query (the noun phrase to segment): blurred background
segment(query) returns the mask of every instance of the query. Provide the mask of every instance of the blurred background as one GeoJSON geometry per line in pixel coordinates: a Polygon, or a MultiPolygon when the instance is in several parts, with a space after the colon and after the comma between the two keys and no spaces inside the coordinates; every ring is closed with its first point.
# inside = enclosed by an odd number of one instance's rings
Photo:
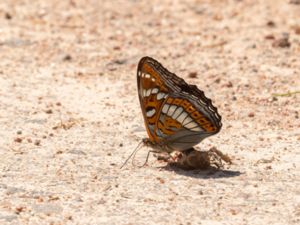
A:
{"type": "Polygon", "coordinates": [[[62,224],[66,223],[85,224],[230,224],[299,224],[299,205],[300,91],[300,0],[169,0],[159,1],[117,0],[109,1],[87,0],[10,0],[0,2],[0,134],[0,165],[1,177],[0,190],[4,196],[0,203],[0,220],[8,224],[62,224]],[[212,99],[222,117],[223,128],[219,134],[209,138],[199,145],[202,151],[214,146],[231,157],[235,163],[229,169],[240,172],[238,177],[224,171],[213,173],[190,173],[167,169],[153,158],[149,167],[140,169],[130,167],[120,172],[119,167],[139,142],[146,134],[137,95],[136,80],[136,69],[139,59],[147,55],[157,59],[168,69],[205,92],[206,96],[212,99]]]}

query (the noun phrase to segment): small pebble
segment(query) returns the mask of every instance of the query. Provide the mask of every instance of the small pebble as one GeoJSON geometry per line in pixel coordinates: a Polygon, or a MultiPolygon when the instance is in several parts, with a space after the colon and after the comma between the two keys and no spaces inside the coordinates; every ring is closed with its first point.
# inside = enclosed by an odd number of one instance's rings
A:
{"type": "Polygon", "coordinates": [[[51,114],[53,113],[52,109],[48,109],[44,111],[46,112],[44,113],[51,114]]]}
{"type": "Polygon", "coordinates": [[[5,15],[5,19],[10,20],[12,19],[12,17],[10,13],[6,12],[5,15]]]}
{"type": "Polygon", "coordinates": [[[269,102],[273,102],[278,100],[278,98],[274,96],[274,97],[268,99],[269,102]]]}
{"type": "Polygon", "coordinates": [[[197,78],[197,74],[198,75],[196,71],[192,71],[194,72],[190,72],[188,75],[188,77],[193,78],[197,78]]]}
{"type": "Polygon", "coordinates": [[[260,142],[261,141],[264,141],[264,138],[263,137],[259,137],[260,142]]]}
{"type": "Polygon", "coordinates": [[[295,33],[298,35],[300,35],[300,26],[295,26],[294,29],[295,33]]]}
{"type": "Polygon", "coordinates": [[[72,216],[70,215],[71,216],[67,216],[66,219],[69,220],[73,220],[72,216]]]}
{"type": "Polygon", "coordinates": [[[300,4],[300,0],[290,0],[290,2],[288,3],[298,5],[300,4]]]}
{"type": "Polygon", "coordinates": [[[228,89],[229,88],[233,87],[233,85],[231,81],[230,81],[225,85],[228,89]]]}
{"type": "Polygon", "coordinates": [[[41,142],[40,140],[35,140],[34,144],[38,146],[42,143],[41,142]]]}
{"type": "Polygon", "coordinates": [[[110,63],[112,64],[116,64],[121,65],[126,64],[127,60],[125,59],[117,59],[115,60],[114,60],[110,63]]]}
{"type": "Polygon", "coordinates": [[[268,167],[267,165],[265,169],[269,170],[273,168],[272,167],[270,164],[268,167]]]}
{"type": "Polygon", "coordinates": [[[63,61],[71,61],[72,59],[71,55],[68,54],[63,57],[63,61]]]}
{"type": "Polygon", "coordinates": [[[265,39],[270,40],[274,40],[275,39],[274,35],[270,34],[268,35],[267,36],[266,34],[265,39]]]}
{"type": "Polygon", "coordinates": [[[21,143],[22,142],[22,138],[18,137],[17,137],[13,140],[16,142],[21,143]]]}
{"type": "Polygon", "coordinates": [[[237,215],[237,211],[233,209],[230,210],[230,211],[232,215],[237,215]]]}
{"type": "Polygon", "coordinates": [[[220,83],[221,79],[219,78],[218,78],[214,81],[216,83],[220,83]]]}
{"type": "Polygon", "coordinates": [[[18,214],[19,214],[24,211],[25,211],[25,207],[21,206],[20,207],[16,207],[15,209],[15,213],[18,214]]]}
{"type": "Polygon", "coordinates": [[[254,115],[254,112],[250,112],[248,115],[248,117],[254,117],[255,113],[254,115]]]}
{"type": "Polygon", "coordinates": [[[287,34],[283,35],[283,37],[276,40],[274,40],[274,42],[272,44],[273,47],[287,48],[291,46],[291,43],[289,41],[289,35],[285,35],[287,34]]]}
{"type": "Polygon", "coordinates": [[[268,21],[266,25],[270,27],[275,27],[275,23],[272,21],[268,21]]]}

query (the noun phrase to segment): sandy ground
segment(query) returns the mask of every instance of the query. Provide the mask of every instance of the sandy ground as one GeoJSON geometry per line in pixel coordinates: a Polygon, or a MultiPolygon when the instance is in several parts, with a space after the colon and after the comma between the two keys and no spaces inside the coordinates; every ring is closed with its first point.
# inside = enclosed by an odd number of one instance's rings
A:
{"type": "MultiPolygon", "coordinates": [[[[145,1],[51,0],[45,1],[10,0],[0,2],[0,165],[0,224],[236,224],[300,224],[300,218],[300,114],[300,85],[300,4],[293,0],[170,1],[145,1]],[[219,171],[185,171],[170,167],[151,156],[149,166],[142,168],[133,167],[130,162],[122,171],[120,166],[146,134],[137,95],[136,82],[136,67],[140,58],[146,55],[154,57],[171,71],[202,89],[218,108],[223,120],[223,127],[220,133],[202,142],[198,147],[205,151],[214,146],[232,157],[234,164],[219,171]]],[[[149,148],[142,148],[136,159],[138,163],[142,163],[149,148]]]]}

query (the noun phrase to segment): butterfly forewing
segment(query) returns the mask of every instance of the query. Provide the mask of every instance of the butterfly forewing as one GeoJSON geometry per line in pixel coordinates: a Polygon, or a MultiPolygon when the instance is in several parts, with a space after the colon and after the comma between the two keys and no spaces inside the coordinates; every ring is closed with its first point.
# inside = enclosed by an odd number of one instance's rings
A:
{"type": "Polygon", "coordinates": [[[140,60],[138,67],[137,75],[138,91],[139,98],[146,127],[148,135],[151,141],[155,143],[159,141],[157,136],[154,131],[157,119],[160,113],[161,107],[166,98],[168,94],[168,90],[157,71],[155,69],[153,64],[151,64],[151,59],[150,62],[146,56],[140,60]]]}

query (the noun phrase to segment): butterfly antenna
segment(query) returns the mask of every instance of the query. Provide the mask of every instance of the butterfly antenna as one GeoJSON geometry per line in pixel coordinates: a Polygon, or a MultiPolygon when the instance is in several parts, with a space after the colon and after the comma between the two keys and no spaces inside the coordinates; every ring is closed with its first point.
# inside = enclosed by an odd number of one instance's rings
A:
{"type": "Polygon", "coordinates": [[[137,152],[140,148],[141,144],[143,144],[143,141],[141,141],[135,149],[126,160],[122,165],[120,168],[121,169],[126,165],[130,158],[135,157],[135,156],[137,152]]]}

